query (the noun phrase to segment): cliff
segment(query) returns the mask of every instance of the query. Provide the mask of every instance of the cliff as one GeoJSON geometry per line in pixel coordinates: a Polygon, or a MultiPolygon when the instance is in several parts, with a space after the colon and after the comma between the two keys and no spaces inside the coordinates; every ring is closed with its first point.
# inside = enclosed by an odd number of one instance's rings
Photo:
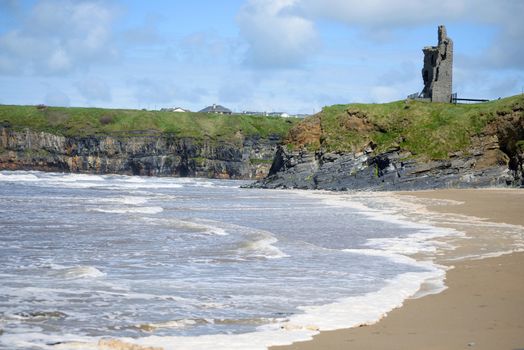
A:
{"type": "Polygon", "coordinates": [[[150,112],[140,111],[72,108],[57,108],[26,106],[0,106],[0,169],[19,170],[34,170],[91,173],[103,174],[107,173],[156,176],[184,176],[241,179],[258,179],[267,175],[276,149],[289,129],[297,122],[293,119],[271,118],[244,116],[224,116],[193,113],[150,112]]]}
{"type": "Polygon", "coordinates": [[[230,116],[85,108],[52,108],[40,106],[0,106],[0,169],[11,169],[163,176],[186,176],[240,179],[261,179],[252,187],[344,190],[349,189],[382,190],[405,190],[450,187],[524,186],[524,96],[519,96],[473,105],[455,105],[444,103],[428,103],[408,100],[384,104],[355,104],[326,107],[318,114],[304,120],[234,115],[230,116]]]}
{"type": "Polygon", "coordinates": [[[253,187],[343,190],[351,189],[366,190],[407,190],[452,187],[524,186],[524,96],[515,96],[510,98],[475,105],[458,105],[412,101],[401,101],[387,104],[369,105],[340,105],[324,108],[322,112],[303,121],[291,129],[285,141],[286,145],[278,148],[268,177],[256,183],[253,187]]]}

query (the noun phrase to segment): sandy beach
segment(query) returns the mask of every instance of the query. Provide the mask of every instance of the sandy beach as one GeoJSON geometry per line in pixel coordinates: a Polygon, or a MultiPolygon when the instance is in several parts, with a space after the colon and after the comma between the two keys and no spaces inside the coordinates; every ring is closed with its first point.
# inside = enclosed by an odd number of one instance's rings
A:
{"type": "MultiPolygon", "coordinates": [[[[479,259],[470,258],[457,261],[442,260],[437,263],[453,267],[448,271],[445,283],[448,288],[444,292],[417,299],[406,300],[403,306],[392,311],[376,324],[351,329],[322,332],[311,341],[271,349],[436,349],[524,349],[524,253],[513,253],[501,256],[479,259]]],[[[524,190],[489,189],[477,190],[443,190],[400,193],[396,194],[402,196],[415,196],[418,200],[431,199],[444,200],[444,204],[426,207],[429,211],[446,214],[474,216],[489,222],[524,226],[524,190]]],[[[471,250],[473,255],[478,252],[478,242],[489,242],[485,236],[490,232],[482,232],[474,226],[465,230],[470,239],[461,240],[461,250],[467,255],[466,251],[471,250]]],[[[488,244],[496,244],[504,250],[505,239],[488,244]]],[[[443,227],[453,227],[448,223],[443,223],[443,227]]]]}

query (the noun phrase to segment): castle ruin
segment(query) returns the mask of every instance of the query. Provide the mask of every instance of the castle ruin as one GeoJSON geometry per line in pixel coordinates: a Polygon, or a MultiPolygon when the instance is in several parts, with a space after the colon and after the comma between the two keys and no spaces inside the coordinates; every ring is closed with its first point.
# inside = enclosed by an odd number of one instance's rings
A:
{"type": "Polygon", "coordinates": [[[424,56],[424,65],[422,71],[422,75],[424,83],[424,88],[420,97],[429,99],[433,102],[451,102],[452,96],[452,76],[453,54],[453,41],[447,35],[445,26],[441,25],[438,28],[438,46],[425,46],[423,50],[424,56]]]}

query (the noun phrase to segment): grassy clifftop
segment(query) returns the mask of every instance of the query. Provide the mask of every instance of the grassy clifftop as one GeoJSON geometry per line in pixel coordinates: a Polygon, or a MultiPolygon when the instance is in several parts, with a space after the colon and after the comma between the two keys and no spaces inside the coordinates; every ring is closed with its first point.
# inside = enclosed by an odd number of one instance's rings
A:
{"type": "Polygon", "coordinates": [[[480,134],[489,123],[502,116],[518,113],[522,115],[524,108],[524,96],[519,95],[507,98],[479,104],[455,104],[431,103],[416,101],[400,101],[383,104],[354,104],[325,107],[320,113],[305,120],[291,130],[286,141],[291,148],[305,147],[311,150],[340,151],[340,152],[359,151],[373,142],[376,152],[383,152],[389,149],[398,148],[411,152],[415,156],[430,159],[446,159],[449,153],[467,149],[470,144],[472,136],[480,134]]]}
{"type": "Polygon", "coordinates": [[[180,137],[189,137],[197,139],[213,139],[219,141],[235,141],[240,136],[254,136],[267,137],[271,135],[285,136],[291,127],[299,121],[294,118],[267,117],[244,115],[221,115],[198,113],[180,113],[153,111],[91,108],[77,108],[21,106],[0,105],[0,122],[15,129],[29,128],[33,130],[42,131],[68,136],[81,136],[101,134],[132,134],[136,132],[144,132],[153,134],[163,132],[175,134],[180,137]]]}

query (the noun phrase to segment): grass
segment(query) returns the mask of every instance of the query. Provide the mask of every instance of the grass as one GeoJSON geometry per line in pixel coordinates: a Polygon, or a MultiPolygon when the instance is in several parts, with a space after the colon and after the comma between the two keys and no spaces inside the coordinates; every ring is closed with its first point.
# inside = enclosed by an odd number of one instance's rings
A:
{"type": "MultiPolygon", "coordinates": [[[[312,134],[304,146],[311,151],[319,150],[344,152],[361,150],[372,142],[376,153],[398,148],[410,152],[413,156],[428,159],[446,159],[450,153],[467,149],[472,135],[479,134],[487,124],[498,116],[511,113],[515,110],[524,110],[524,96],[519,95],[499,100],[476,104],[460,104],[430,103],[415,101],[399,101],[382,104],[354,104],[325,107],[319,115],[300,121],[300,119],[243,115],[224,115],[116,109],[47,107],[0,105],[0,125],[7,125],[18,130],[27,128],[67,136],[83,136],[103,134],[115,134],[124,137],[137,134],[151,134],[170,133],[180,137],[189,137],[198,140],[214,140],[240,144],[246,136],[266,138],[272,135],[283,137],[296,125],[306,136],[309,128],[320,123],[320,139],[312,134]]],[[[287,139],[287,147],[293,149],[297,145],[287,139]]],[[[517,148],[524,149],[520,140],[517,148]]]]}
{"type": "Polygon", "coordinates": [[[354,104],[325,107],[320,114],[320,120],[322,132],[320,143],[317,147],[327,151],[335,151],[344,152],[361,150],[372,141],[377,153],[400,147],[416,156],[432,159],[446,159],[450,153],[466,149],[470,144],[471,135],[479,134],[486,125],[500,115],[508,114],[515,110],[524,108],[524,98],[520,95],[499,100],[476,104],[458,104],[430,103],[418,101],[400,101],[383,104],[354,104]],[[357,115],[359,123],[364,123],[364,127],[358,128],[351,127],[351,116],[357,115]]]}
{"type": "Polygon", "coordinates": [[[220,141],[237,142],[242,142],[244,136],[254,136],[264,138],[274,135],[282,137],[287,134],[288,130],[300,120],[293,118],[287,118],[244,115],[221,115],[198,113],[179,113],[155,111],[91,108],[76,108],[54,107],[38,108],[34,106],[24,106],[0,105],[0,124],[8,125],[13,128],[19,130],[28,128],[33,130],[68,136],[83,136],[103,134],[118,134],[124,136],[139,133],[151,134],[164,133],[171,133],[181,137],[190,137],[198,140],[209,139],[220,141]]]}

